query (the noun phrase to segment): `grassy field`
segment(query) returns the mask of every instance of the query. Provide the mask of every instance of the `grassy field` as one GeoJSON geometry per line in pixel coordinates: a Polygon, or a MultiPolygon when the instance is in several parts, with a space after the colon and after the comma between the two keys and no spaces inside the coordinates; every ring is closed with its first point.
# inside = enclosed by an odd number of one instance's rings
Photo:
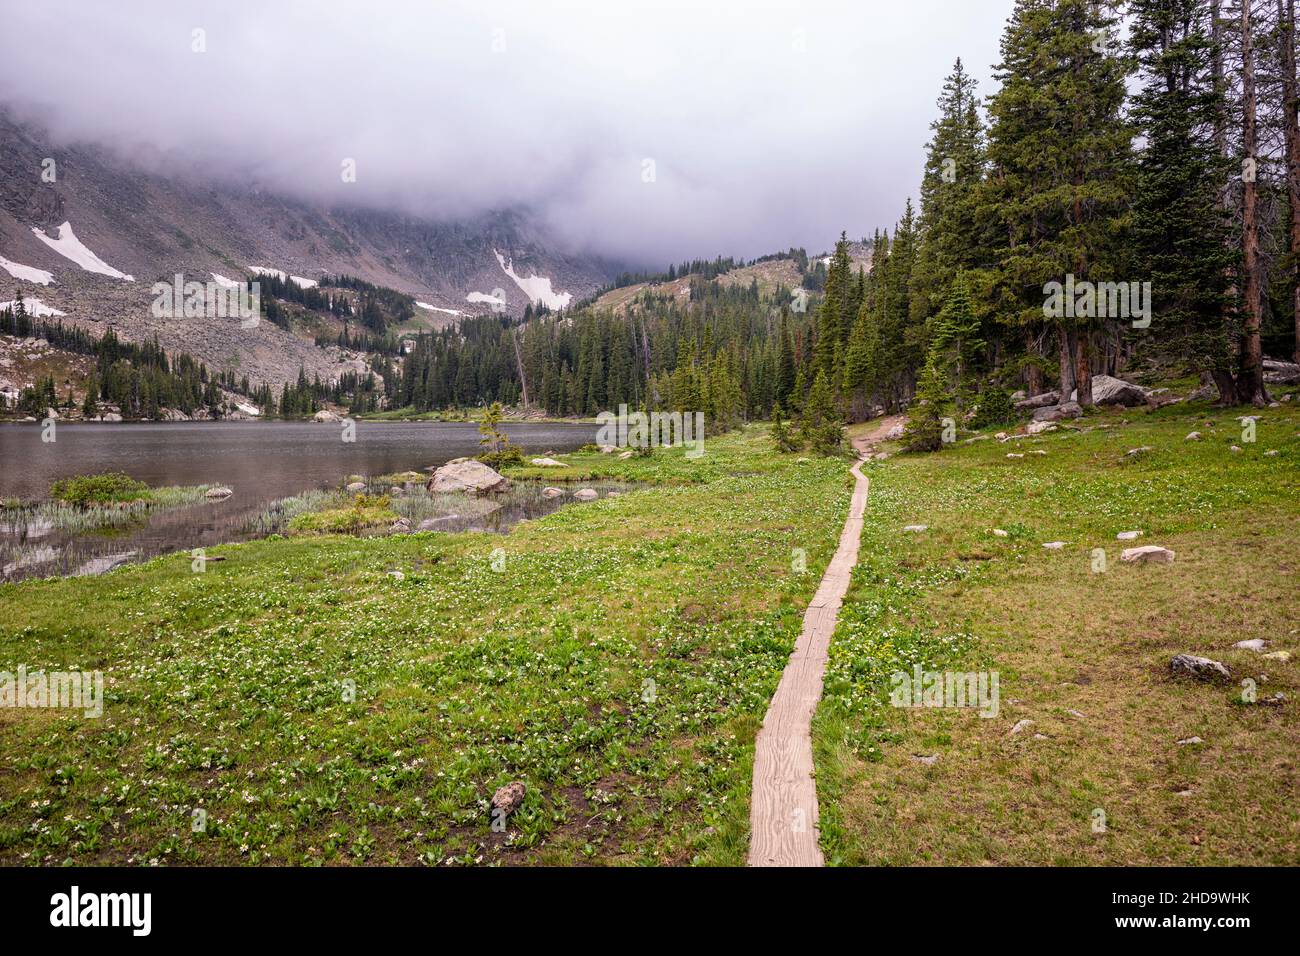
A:
{"type": "MultiPolygon", "coordinates": [[[[431,534],[365,539],[324,535],[209,549],[227,559],[195,574],[190,562],[164,558],[95,578],[0,585],[0,668],[102,669],[108,694],[102,719],[62,711],[0,708],[0,863],[491,864],[495,863],[742,864],[754,737],[848,508],[848,462],[775,455],[761,426],[710,441],[696,462],[673,450],[627,460],[597,453],[562,455],[569,467],[515,469],[554,483],[612,477],[650,487],[520,524],[509,535],[431,534]],[[528,785],[526,800],[501,833],[492,829],[490,795],[512,779],[528,785]]],[[[1268,658],[1231,647],[1239,639],[1266,638],[1269,652],[1300,651],[1295,575],[1300,553],[1300,408],[1263,411],[1251,444],[1230,412],[1176,405],[1156,413],[1105,411],[1055,433],[1001,443],[990,436],[925,457],[897,456],[865,466],[872,483],[859,567],[840,621],[814,732],[825,856],[833,864],[1297,863],[1297,659],[1268,658]],[[920,663],[928,669],[997,670],[1001,712],[990,720],[968,710],[889,707],[890,674],[920,663]],[[1171,681],[1167,661],[1174,652],[1202,653],[1231,665],[1234,683],[1218,686],[1171,681]],[[1178,552],[1173,565],[1121,565],[1116,534],[1129,529],[1178,552]],[[1283,706],[1243,705],[1238,679],[1255,678],[1260,700],[1285,693],[1283,706]]]]}
{"type": "Polygon", "coordinates": [[[815,732],[824,850],[838,864],[1295,864],[1300,861],[1300,814],[1296,813],[1300,628],[1300,410],[1287,406],[1260,412],[1255,443],[1245,442],[1238,414],[1197,406],[1089,415],[1078,428],[1005,443],[984,439],[930,456],[898,456],[868,467],[872,485],[859,567],[838,628],[815,732]],[[929,670],[999,671],[1001,707],[997,718],[983,719],[973,709],[903,709],[889,704],[890,673],[919,663],[929,670]],[[1230,666],[1234,682],[1220,687],[1172,680],[1169,658],[1180,651],[1211,657],[1230,666]],[[1164,545],[1178,554],[1173,565],[1122,565],[1120,550],[1142,544],[1164,545]],[[1284,693],[1283,706],[1241,703],[1243,678],[1257,681],[1259,701],[1284,693]],[[1290,661],[1232,648],[1234,643],[1258,637],[1270,642],[1265,653],[1290,652],[1290,661]],[[1137,542],[1116,541],[1117,532],[1142,530],[1137,542]],[[913,524],[929,525],[923,533],[902,533],[913,524]]]}
{"type": "Polygon", "coordinates": [[[374,539],[329,536],[272,540],[208,550],[227,559],[195,574],[190,562],[167,557],[95,578],[0,585],[0,668],[103,670],[107,704],[100,720],[65,711],[0,708],[0,863],[571,863],[740,864],[746,849],[752,741],[847,510],[850,482],[845,463],[774,457],[762,427],[712,440],[697,462],[674,450],[625,461],[599,453],[568,455],[573,476],[597,473],[665,485],[563,510],[499,536],[422,534],[374,539]],[[492,830],[488,801],[496,788],[515,779],[528,785],[527,799],[502,832],[492,830]],[[806,550],[807,571],[795,571],[794,549],[806,550]]]}

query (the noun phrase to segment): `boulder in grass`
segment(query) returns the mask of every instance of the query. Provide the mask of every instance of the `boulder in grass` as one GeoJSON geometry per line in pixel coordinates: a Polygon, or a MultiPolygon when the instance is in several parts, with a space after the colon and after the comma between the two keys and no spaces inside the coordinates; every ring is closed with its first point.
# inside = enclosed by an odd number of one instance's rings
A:
{"type": "Polygon", "coordinates": [[[1054,405],[1059,403],[1059,391],[1048,391],[1035,396],[1018,401],[1014,403],[1015,408],[1022,410],[1031,410],[1054,405]]]}
{"type": "Polygon", "coordinates": [[[1032,435],[1048,432],[1056,431],[1058,426],[1054,422],[1044,421],[1030,421],[1026,427],[1027,434],[1032,435]]]}
{"type": "Polygon", "coordinates": [[[1264,375],[1264,381],[1268,384],[1295,384],[1300,383],[1300,364],[1270,359],[1265,358],[1262,364],[1264,375]]]}
{"type": "Polygon", "coordinates": [[[470,492],[479,495],[502,492],[510,487],[510,481],[487,465],[471,459],[459,459],[437,468],[427,483],[427,490],[434,493],[470,492]]]}
{"type": "Polygon", "coordinates": [[[1125,531],[1121,532],[1116,535],[1116,540],[1134,540],[1140,537],[1143,533],[1139,530],[1135,530],[1133,531],[1125,531]]]}
{"type": "Polygon", "coordinates": [[[1140,547],[1126,549],[1121,552],[1121,561],[1125,563],[1162,563],[1166,564],[1173,563],[1175,559],[1175,552],[1169,549],[1154,545],[1149,545],[1140,547]]]}
{"type": "Polygon", "coordinates": [[[1185,441],[1201,441],[1201,433],[1197,431],[1193,431],[1186,436],[1185,441]]]}
{"type": "Polygon", "coordinates": [[[1213,682],[1231,681],[1232,677],[1231,673],[1226,665],[1208,658],[1187,654],[1177,654],[1170,661],[1170,672],[1176,676],[1189,677],[1200,681],[1213,682]]]}
{"type": "Polygon", "coordinates": [[[1267,641],[1258,638],[1239,641],[1233,645],[1234,648],[1248,650],[1258,653],[1262,653],[1267,647],[1267,641]]]}
{"type": "Polygon", "coordinates": [[[565,463],[559,461],[553,458],[546,457],[536,458],[531,460],[530,464],[537,467],[566,467],[565,463]]]}
{"type": "MultiPolygon", "coordinates": [[[[1121,405],[1127,407],[1138,406],[1147,403],[1148,391],[1142,387],[1111,376],[1103,375],[1095,375],[1092,379],[1092,390],[1093,400],[1096,405],[1121,405]]],[[[1070,400],[1073,402],[1077,400],[1077,390],[1071,393],[1070,400]]]]}
{"type": "Polygon", "coordinates": [[[928,529],[928,525],[919,524],[906,526],[902,530],[906,533],[920,533],[925,531],[928,529]]]}
{"type": "Polygon", "coordinates": [[[902,438],[905,430],[905,426],[901,424],[896,424],[889,429],[883,436],[883,440],[897,440],[902,438]]]}
{"type": "Polygon", "coordinates": [[[519,781],[513,781],[498,789],[490,800],[494,819],[501,819],[515,812],[522,804],[526,795],[526,785],[519,781]]]}
{"type": "Polygon", "coordinates": [[[612,454],[618,450],[616,446],[604,444],[598,445],[598,450],[603,454],[612,454]]]}
{"type": "Polygon", "coordinates": [[[365,491],[367,486],[364,482],[358,481],[356,482],[352,482],[346,485],[345,490],[350,493],[360,493],[365,491]]]}
{"type": "Polygon", "coordinates": [[[229,487],[221,486],[216,486],[205,491],[205,497],[211,499],[225,498],[230,496],[234,493],[229,487]]]}
{"type": "Polygon", "coordinates": [[[1049,542],[1042,545],[1043,548],[1049,550],[1062,550],[1065,546],[1065,542],[1057,541],[1049,542]]]}
{"type": "Polygon", "coordinates": [[[1050,405],[1036,409],[1033,414],[1033,420],[1041,422],[1055,422],[1070,418],[1082,418],[1082,409],[1076,402],[1068,402],[1060,405],[1050,405]]]}
{"type": "Polygon", "coordinates": [[[573,495],[574,499],[581,501],[588,501],[598,499],[599,493],[593,489],[589,488],[585,488],[574,492],[573,495]]]}
{"type": "Polygon", "coordinates": [[[635,452],[631,450],[627,450],[619,454],[618,457],[621,460],[626,460],[631,458],[634,456],[635,452]]]}

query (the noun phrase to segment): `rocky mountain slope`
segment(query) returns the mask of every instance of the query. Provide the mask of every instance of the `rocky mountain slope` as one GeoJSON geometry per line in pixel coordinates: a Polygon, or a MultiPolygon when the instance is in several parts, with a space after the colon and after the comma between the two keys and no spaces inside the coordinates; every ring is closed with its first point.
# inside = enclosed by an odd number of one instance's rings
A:
{"type": "Polygon", "coordinates": [[[72,322],[101,333],[111,326],[125,339],[157,338],[167,350],[186,350],[218,370],[233,369],[253,380],[274,385],[296,377],[299,367],[327,379],[360,364],[357,355],[318,347],[265,321],[250,329],[231,319],[158,318],[150,312],[152,283],[183,274],[187,282],[252,278],[255,268],[275,269],[311,281],[327,274],[347,274],[412,295],[435,325],[498,308],[518,315],[531,300],[557,308],[586,297],[609,281],[622,267],[588,255],[561,252],[524,210],[502,211],[468,222],[435,222],[374,210],[315,206],[258,189],[208,181],[155,160],[148,172],[95,145],[55,143],[43,130],[21,124],[0,110],[0,300],[37,298],[72,322]]]}

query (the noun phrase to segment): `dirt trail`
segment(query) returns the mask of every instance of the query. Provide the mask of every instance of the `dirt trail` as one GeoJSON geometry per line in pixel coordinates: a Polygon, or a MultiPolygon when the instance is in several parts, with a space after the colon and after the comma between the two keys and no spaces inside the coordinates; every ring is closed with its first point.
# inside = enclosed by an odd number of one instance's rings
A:
{"type": "MultiPolygon", "coordinates": [[[[752,866],[824,866],[818,838],[818,811],[810,730],[811,721],[821,695],[830,641],[857,557],[870,481],[861,473],[859,461],[851,469],[856,481],[849,512],[837,549],[806,612],[800,636],[769,707],[756,742],[751,801],[751,839],[748,862],[752,866]]],[[[903,417],[886,418],[872,434],[854,440],[854,446],[864,458],[903,417]]]]}

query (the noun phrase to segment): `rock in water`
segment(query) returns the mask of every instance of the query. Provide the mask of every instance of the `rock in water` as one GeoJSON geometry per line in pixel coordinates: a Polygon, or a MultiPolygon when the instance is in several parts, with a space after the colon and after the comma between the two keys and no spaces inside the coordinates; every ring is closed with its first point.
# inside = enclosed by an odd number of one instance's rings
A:
{"type": "Polygon", "coordinates": [[[556,487],[545,487],[542,492],[542,496],[547,499],[551,499],[559,497],[565,494],[564,490],[556,487]]]}
{"type": "Polygon", "coordinates": [[[459,459],[437,468],[427,483],[427,490],[434,493],[471,492],[477,494],[499,493],[509,488],[510,484],[509,480],[485,464],[469,459],[459,459]]]}
{"type": "Polygon", "coordinates": [[[1224,664],[1207,658],[1186,654],[1179,654],[1172,658],[1170,664],[1171,672],[1177,676],[1187,676],[1198,680],[1212,682],[1231,680],[1231,672],[1224,664]]]}
{"type": "Polygon", "coordinates": [[[1175,552],[1159,546],[1149,545],[1135,548],[1125,549],[1121,554],[1121,561],[1127,563],[1143,562],[1166,563],[1172,563],[1175,558],[1175,552]]]}
{"type": "Polygon", "coordinates": [[[521,806],[526,794],[526,785],[519,781],[514,781],[499,788],[494,794],[491,801],[494,818],[507,816],[514,812],[521,806]]]}
{"type": "Polygon", "coordinates": [[[205,493],[205,497],[212,499],[228,497],[234,493],[230,488],[223,486],[219,486],[208,489],[205,493]]]}

